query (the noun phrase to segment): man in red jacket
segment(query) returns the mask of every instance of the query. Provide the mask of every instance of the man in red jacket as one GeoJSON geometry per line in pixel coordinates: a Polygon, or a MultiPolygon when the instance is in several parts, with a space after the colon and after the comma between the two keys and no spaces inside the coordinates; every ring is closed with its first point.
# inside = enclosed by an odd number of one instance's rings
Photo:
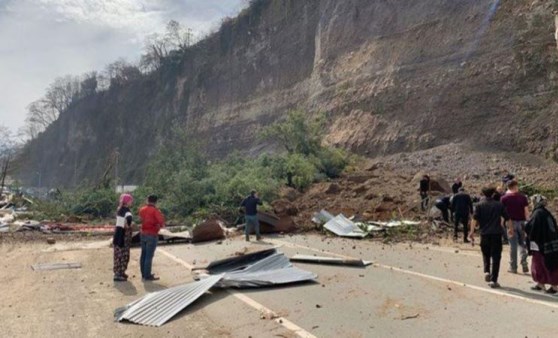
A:
{"type": "Polygon", "coordinates": [[[140,267],[143,281],[149,281],[160,280],[151,271],[152,267],[152,263],[158,240],[158,234],[160,229],[164,227],[164,217],[156,206],[158,199],[156,195],[149,195],[147,199],[147,205],[143,206],[139,211],[139,215],[142,221],[141,232],[141,246],[140,267]]]}

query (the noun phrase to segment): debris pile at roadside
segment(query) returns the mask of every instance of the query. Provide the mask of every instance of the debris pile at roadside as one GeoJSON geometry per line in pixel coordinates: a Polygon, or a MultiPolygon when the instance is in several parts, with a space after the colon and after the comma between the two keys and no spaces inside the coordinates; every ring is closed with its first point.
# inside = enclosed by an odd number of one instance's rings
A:
{"type": "Polygon", "coordinates": [[[382,232],[394,228],[404,226],[418,226],[422,222],[407,220],[383,222],[380,221],[356,222],[346,217],[342,214],[335,216],[325,210],[321,210],[312,217],[311,221],[338,236],[353,238],[365,238],[375,232],[382,232]]]}

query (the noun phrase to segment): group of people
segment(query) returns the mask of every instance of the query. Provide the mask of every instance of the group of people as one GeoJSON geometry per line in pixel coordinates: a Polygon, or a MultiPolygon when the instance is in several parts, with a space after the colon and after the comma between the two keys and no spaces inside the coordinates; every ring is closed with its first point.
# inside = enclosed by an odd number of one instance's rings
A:
{"type": "MultiPolygon", "coordinates": [[[[153,281],[161,279],[152,272],[152,264],[159,237],[159,231],[165,227],[165,218],[161,212],[157,207],[158,197],[155,195],[149,195],[145,205],[140,208],[138,213],[141,220],[140,239],[141,245],[140,266],[142,281],[153,281]]],[[[116,213],[116,221],[115,230],[113,238],[113,271],[114,275],[113,280],[116,282],[124,282],[128,280],[128,276],[126,272],[130,258],[130,248],[132,243],[133,225],[133,216],[131,210],[133,203],[133,199],[132,195],[125,193],[120,196],[119,203],[116,213]]],[[[250,241],[250,232],[255,231],[257,240],[261,240],[260,229],[260,225],[257,216],[257,206],[263,204],[254,189],[241,203],[241,207],[245,214],[246,223],[245,230],[246,241],[250,241]]]]}
{"type": "Polygon", "coordinates": [[[517,255],[520,250],[520,263],[523,273],[529,273],[529,268],[527,260],[528,255],[532,255],[531,268],[531,275],[536,284],[532,289],[538,291],[543,291],[549,294],[558,294],[558,229],[556,220],[547,207],[547,200],[544,196],[537,194],[531,197],[532,212],[529,214],[529,202],[526,196],[519,192],[517,181],[512,180],[508,182],[508,190],[498,201],[496,188],[483,188],[484,199],[474,207],[473,223],[469,235],[471,240],[474,235],[474,230],[478,226],[480,230],[480,244],[483,257],[485,279],[492,288],[499,287],[498,279],[504,234],[509,239],[510,249],[510,264],[508,272],[516,274],[518,271],[517,255]],[[549,285],[548,289],[544,285],[549,285]]]}
{"type": "MultiPolygon", "coordinates": [[[[147,281],[154,281],[160,278],[152,273],[152,263],[157,245],[159,232],[165,225],[165,220],[163,215],[157,207],[158,196],[154,195],[149,195],[145,205],[140,208],[139,213],[141,220],[140,241],[141,245],[140,266],[142,280],[147,281]]],[[[119,204],[116,214],[116,224],[113,239],[114,260],[113,267],[114,276],[113,280],[119,282],[127,281],[128,277],[126,273],[130,257],[130,248],[132,243],[133,223],[133,217],[130,209],[133,203],[133,197],[128,193],[120,195],[119,204]]]]}
{"type": "MultiPolygon", "coordinates": [[[[507,174],[502,180],[502,184],[499,188],[489,187],[482,189],[482,198],[477,203],[474,198],[465,192],[461,180],[457,179],[452,187],[453,196],[442,196],[436,200],[436,207],[440,210],[445,221],[449,223],[450,211],[454,222],[454,240],[458,238],[458,225],[463,224],[464,242],[474,242],[474,234],[477,227],[480,232],[480,245],[482,253],[484,277],[489,286],[493,288],[501,287],[498,282],[501,258],[504,243],[509,243],[510,248],[508,273],[518,274],[518,267],[525,274],[531,272],[532,277],[536,284],[532,289],[538,291],[543,291],[550,294],[558,294],[558,229],[556,220],[550,211],[546,208],[547,200],[544,196],[537,194],[531,197],[531,205],[527,196],[520,192],[518,182],[513,175],[507,174]],[[530,271],[528,263],[528,255],[532,257],[530,271]],[[469,230],[469,222],[472,218],[471,225],[469,230]]],[[[430,179],[426,175],[418,188],[421,190],[421,206],[423,210],[425,181],[430,179]]]]}
{"type": "Polygon", "coordinates": [[[454,240],[458,240],[458,231],[460,223],[463,227],[463,240],[465,243],[469,243],[468,236],[468,230],[470,218],[473,213],[473,198],[467,193],[460,178],[456,178],[451,188],[452,192],[452,196],[445,195],[438,197],[435,202],[435,207],[441,211],[443,220],[447,223],[450,223],[450,217],[454,224],[454,240]]]}

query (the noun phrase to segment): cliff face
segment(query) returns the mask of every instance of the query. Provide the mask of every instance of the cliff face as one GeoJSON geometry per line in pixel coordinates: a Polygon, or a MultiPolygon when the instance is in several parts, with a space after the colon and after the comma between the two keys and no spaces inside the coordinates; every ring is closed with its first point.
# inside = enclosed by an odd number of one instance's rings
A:
{"type": "Polygon", "coordinates": [[[216,158],[236,149],[254,155],[269,145],[257,142],[256,136],[261,127],[283,117],[288,109],[299,108],[311,113],[326,112],[329,120],[325,141],[369,156],[428,148],[449,142],[466,142],[482,147],[533,152],[558,159],[558,119],[556,94],[558,69],[554,17],[551,4],[545,1],[435,0],[410,1],[325,0],[259,0],[237,18],[224,24],[220,31],[185,52],[177,64],[121,86],[117,86],[77,103],[36,140],[27,145],[23,160],[22,181],[32,184],[36,172],[41,172],[43,181],[51,185],[72,185],[99,178],[108,160],[118,150],[118,174],[125,183],[139,183],[143,174],[146,162],[174,126],[184,128],[216,158]]]}

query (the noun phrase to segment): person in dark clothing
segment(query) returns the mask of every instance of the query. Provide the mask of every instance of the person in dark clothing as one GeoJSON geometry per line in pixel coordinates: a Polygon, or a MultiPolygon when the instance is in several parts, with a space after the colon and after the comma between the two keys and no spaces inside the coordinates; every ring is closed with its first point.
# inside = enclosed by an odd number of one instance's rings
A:
{"type": "Polygon", "coordinates": [[[510,219],[503,204],[493,199],[495,188],[491,187],[485,187],[482,191],[484,198],[480,203],[476,205],[473,215],[473,221],[469,235],[469,239],[473,241],[474,232],[478,223],[480,230],[481,243],[480,244],[483,257],[485,280],[491,288],[497,288],[501,286],[498,282],[500,264],[502,252],[502,234],[505,230],[502,224],[502,218],[507,222],[510,219]]]}
{"type": "Polygon", "coordinates": [[[450,198],[447,196],[440,196],[440,197],[436,199],[435,206],[441,211],[443,219],[446,223],[450,223],[449,222],[450,198]]]}
{"type": "Polygon", "coordinates": [[[466,193],[462,187],[461,187],[456,195],[453,196],[451,206],[454,213],[454,240],[458,240],[458,229],[460,222],[463,226],[464,242],[467,243],[470,241],[467,238],[469,223],[470,216],[473,212],[473,203],[470,195],[466,193]]]}
{"type": "Polygon", "coordinates": [[[529,250],[529,255],[532,255],[531,274],[533,279],[537,284],[530,289],[537,291],[544,291],[550,294],[558,294],[558,229],[555,217],[546,209],[547,201],[545,197],[537,194],[531,197],[534,209],[530,219],[525,226],[525,230],[527,234],[527,242],[529,250]],[[550,288],[545,290],[545,284],[549,284],[550,288]]]}
{"type": "Polygon", "coordinates": [[[245,235],[246,241],[250,241],[250,234],[254,227],[256,235],[256,240],[261,240],[260,230],[260,226],[259,221],[257,215],[257,206],[263,204],[256,194],[258,193],[254,190],[241,202],[241,208],[244,208],[246,224],[245,227],[245,235]]]}
{"type": "Polygon", "coordinates": [[[458,193],[460,188],[464,187],[463,186],[462,182],[460,178],[456,178],[451,188],[454,195],[458,193]]]}
{"type": "MultiPolygon", "coordinates": [[[[504,196],[505,192],[505,190],[502,186],[498,186],[496,189],[493,199],[497,201],[501,201],[501,197],[504,196]]],[[[509,243],[508,234],[507,236],[507,231],[504,231],[503,234],[503,245],[508,245],[509,243]]]]}
{"type": "Polygon", "coordinates": [[[424,175],[419,184],[419,191],[421,199],[421,210],[425,212],[427,208],[429,203],[430,181],[430,179],[428,175],[424,175]]]}
{"type": "Polygon", "coordinates": [[[507,174],[502,177],[502,185],[505,187],[507,187],[508,183],[511,181],[515,179],[515,175],[512,174],[508,172],[507,174]]]}

